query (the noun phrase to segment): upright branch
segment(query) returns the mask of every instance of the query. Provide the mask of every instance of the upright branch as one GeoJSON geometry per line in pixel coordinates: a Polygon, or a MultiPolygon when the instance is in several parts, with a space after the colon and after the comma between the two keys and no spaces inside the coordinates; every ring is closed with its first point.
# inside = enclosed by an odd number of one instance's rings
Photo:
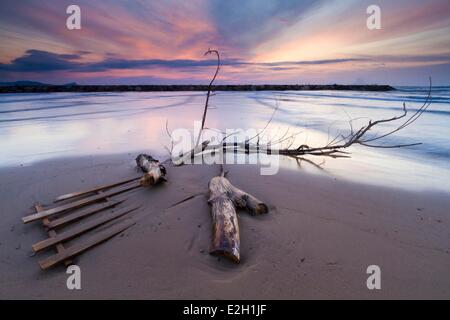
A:
{"type": "Polygon", "coordinates": [[[204,110],[202,120],[201,128],[198,135],[195,146],[196,147],[199,145],[202,132],[204,128],[209,101],[210,96],[212,89],[213,84],[218,74],[220,67],[220,56],[219,51],[210,49],[203,55],[216,54],[217,58],[217,65],[215,73],[209,84],[207,94],[204,110]]]}

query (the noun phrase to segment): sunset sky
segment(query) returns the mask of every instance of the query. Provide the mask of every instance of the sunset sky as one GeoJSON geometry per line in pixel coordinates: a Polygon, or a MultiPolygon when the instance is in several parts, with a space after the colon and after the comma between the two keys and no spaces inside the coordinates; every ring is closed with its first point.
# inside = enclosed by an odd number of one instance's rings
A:
{"type": "Polygon", "coordinates": [[[223,63],[217,83],[281,83],[316,83],[426,85],[431,75],[435,85],[450,85],[450,0],[401,0],[397,1],[333,0],[191,0],[187,1],[177,0],[106,0],[98,1],[76,0],[67,1],[61,0],[0,0],[0,81],[32,80],[55,84],[71,82],[82,84],[188,84],[207,83],[214,70],[215,61],[202,55],[209,48],[219,49],[223,63]],[[81,30],[67,30],[66,25],[66,9],[71,3],[81,7],[81,30]],[[381,7],[381,30],[369,30],[366,25],[366,9],[371,3],[381,7]]]}

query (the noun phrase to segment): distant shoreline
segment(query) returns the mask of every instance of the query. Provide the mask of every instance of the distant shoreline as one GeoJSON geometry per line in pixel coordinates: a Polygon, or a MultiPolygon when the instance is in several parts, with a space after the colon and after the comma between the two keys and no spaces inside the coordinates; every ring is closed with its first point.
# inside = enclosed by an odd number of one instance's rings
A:
{"type": "MultiPolygon", "coordinates": [[[[23,86],[13,85],[11,86],[0,86],[0,93],[41,93],[64,92],[150,92],[173,91],[208,91],[208,85],[27,85],[23,86]]],[[[332,85],[217,85],[213,86],[213,91],[308,91],[331,90],[364,91],[376,91],[380,92],[397,90],[389,85],[342,85],[334,84],[332,85]]]]}

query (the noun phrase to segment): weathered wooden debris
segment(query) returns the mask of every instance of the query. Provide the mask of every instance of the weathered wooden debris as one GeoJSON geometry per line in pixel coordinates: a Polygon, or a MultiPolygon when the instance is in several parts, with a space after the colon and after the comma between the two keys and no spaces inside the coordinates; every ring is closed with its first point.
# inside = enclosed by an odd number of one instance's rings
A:
{"type": "Polygon", "coordinates": [[[238,219],[236,213],[236,208],[240,208],[245,209],[253,215],[263,214],[268,212],[268,207],[262,201],[232,185],[223,175],[212,178],[209,185],[210,196],[208,202],[211,206],[212,220],[212,243],[210,253],[216,255],[222,255],[237,263],[240,261],[240,240],[238,219]]]}
{"type": "Polygon", "coordinates": [[[128,208],[124,208],[122,209],[104,216],[102,216],[94,220],[84,223],[73,228],[68,231],[59,234],[55,236],[39,242],[33,245],[32,244],[32,249],[36,252],[43,250],[57,244],[71,239],[83,233],[93,229],[99,226],[122,216],[137,209],[137,207],[132,209],[128,208]]]}
{"type": "MultiPolygon", "coordinates": [[[[36,213],[22,218],[24,223],[41,220],[48,233],[49,237],[32,245],[33,251],[38,252],[54,247],[57,253],[39,262],[40,267],[44,270],[63,262],[67,265],[71,264],[72,258],[132,226],[134,222],[128,219],[120,222],[116,222],[139,207],[130,207],[118,208],[126,199],[114,199],[113,197],[143,186],[154,185],[166,180],[167,170],[158,160],[147,154],[140,154],[136,159],[137,166],[145,173],[141,178],[137,177],[81,191],[73,192],[56,197],[55,202],[64,202],[56,206],[44,209],[40,204],[35,205],[36,213]],[[87,218],[114,208],[114,210],[100,215],[84,222],[87,218]],[[87,239],[78,240],[87,232],[91,234],[87,239]],[[77,240],[67,248],[66,241],[77,240]],[[96,231],[102,226],[101,231],[96,231]]],[[[212,220],[212,241],[210,253],[214,255],[222,255],[237,263],[240,261],[240,243],[239,226],[236,208],[246,210],[253,215],[268,213],[268,208],[265,203],[231,184],[229,180],[223,174],[211,179],[209,185],[210,196],[208,202],[211,206],[212,220]]],[[[195,150],[181,157],[180,164],[195,155],[195,150]]],[[[201,150],[208,146],[208,141],[198,146],[201,150]]]]}
{"type": "Polygon", "coordinates": [[[148,186],[156,184],[162,181],[167,181],[165,175],[166,177],[166,169],[159,161],[155,159],[151,156],[146,154],[141,154],[136,157],[136,162],[138,167],[144,172],[144,176],[140,180],[141,186],[148,186]]]}
{"type": "Polygon", "coordinates": [[[78,255],[94,246],[103,242],[127,229],[136,223],[132,221],[123,221],[123,222],[116,224],[111,227],[99,232],[91,237],[81,244],[75,245],[68,248],[62,252],[55,255],[49,257],[43,260],[39,261],[39,265],[41,269],[45,270],[58,264],[77,255],[78,255]]]}
{"type": "Polygon", "coordinates": [[[99,212],[103,210],[108,209],[120,204],[126,200],[115,201],[117,200],[108,200],[107,202],[95,204],[84,209],[78,211],[74,213],[54,220],[48,223],[46,227],[51,229],[62,226],[74,221],[91,215],[99,212]]]}
{"type": "Polygon", "coordinates": [[[132,226],[135,222],[128,220],[115,222],[139,208],[137,207],[115,208],[127,199],[114,199],[114,197],[143,186],[153,185],[166,180],[166,169],[160,162],[149,155],[141,154],[136,159],[137,166],[144,172],[144,176],[126,179],[117,182],[59,196],[54,201],[55,203],[64,202],[55,206],[45,208],[37,203],[34,207],[37,212],[22,218],[23,223],[29,223],[34,221],[41,220],[43,225],[46,229],[49,237],[32,245],[33,251],[39,252],[52,247],[56,249],[57,254],[49,257],[39,262],[40,267],[44,270],[64,261],[65,266],[72,264],[71,258],[108,239],[132,226]],[[114,208],[115,210],[100,215],[86,221],[86,218],[114,208]],[[77,240],[89,231],[93,234],[86,240],[77,240]],[[76,239],[76,243],[68,247],[64,243],[76,239]],[[103,231],[96,231],[101,227],[103,231]]]}
{"type": "Polygon", "coordinates": [[[70,193],[59,196],[54,200],[55,203],[58,202],[67,200],[72,199],[78,197],[85,196],[90,194],[94,194],[100,191],[104,191],[108,189],[122,185],[130,182],[140,180],[141,176],[130,179],[127,179],[122,181],[106,185],[104,185],[92,188],[87,190],[70,193]]]}
{"type": "MultiPolygon", "coordinates": [[[[57,253],[61,253],[64,252],[65,248],[64,248],[63,244],[59,243],[55,246],[55,251],[56,249],[57,253]]],[[[51,228],[48,231],[48,233],[49,237],[53,238],[57,236],[57,235],[56,231],[51,228]]],[[[36,203],[35,203],[34,207],[36,211],[36,212],[40,212],[44,210],[41,205],[42,204],[36,203]]],[[[42,221],[43,225],[48,228],[50,221],[48,218],[43,218],[42,221]]],[[[70,259],[66,259],[65,261],[64,259],[64,264],[67,266],[73,263],[72,262],[70,259]]]]}
{"type": "Polygon", "coordinates": [[[80,208],[91,204],[112,196],[126,192],[137,188],[141,186],[140,182],[136,181],[131,183],[123,186],[119,188],[112,189],[102,193],[86,197],[60,206],[45,210],[35,214],[21,218],[24,223],[28,223],[37,220],[57,214],[61,213],[65,211],[80,208]]]}

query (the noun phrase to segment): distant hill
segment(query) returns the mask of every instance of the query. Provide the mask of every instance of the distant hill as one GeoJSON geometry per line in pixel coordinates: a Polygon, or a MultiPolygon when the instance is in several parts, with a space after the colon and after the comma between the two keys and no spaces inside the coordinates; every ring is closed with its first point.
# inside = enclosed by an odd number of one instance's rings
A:
{"type": "Polygon", "coordinates": [[[0,86],[3,87],[13,87],[34,86],[49,86],[49,84],[33,81],[17,81],[15,82],[0,82],[0,86]]]}
{"type": "MultiPolygon", "coordinates": [[[[43,83],[35,81],[31,81],[23,80],[24,81],[6,82],[0,82],[0,87],[46,87],[53,86],[55,85],[43,83]]],[[[64,86],[62,87],[71,86],[75,86],[78,84],[74,82],[73,83],[69,83],[61,85],[57,85],[60,86],[64,86]]]]}

